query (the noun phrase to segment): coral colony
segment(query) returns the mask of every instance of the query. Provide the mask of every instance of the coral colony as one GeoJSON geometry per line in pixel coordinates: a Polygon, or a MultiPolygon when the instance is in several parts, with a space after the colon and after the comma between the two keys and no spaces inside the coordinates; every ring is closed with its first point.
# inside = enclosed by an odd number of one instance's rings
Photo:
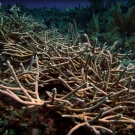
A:
{"type": "MultiPolygon", "coordinates": [[[[135,123],[134,115],[129,115],[129,112],[133,112],[135,108],[135,101],[134,78],[135,68],[134,64],[130,63],[126,66],[121,61],[130,54],[120,54],[120,49],[116,51],[114,47],[118,45],[116,40],[110,47],[106,43],[100,44],[96,37],[92,43],[86,33],[80,34],[77,29],[76,22],[70,23],[66,34],[62,34],[55,28],[46,30],[45,26],[34,20],[31,16],[27,17],[25,15],[19,16],[18,13],[21,10],[15,5],[9,10],[13,13],[5,16],[5,13],[1,13],[0,36],[1,57],[6,61],[3,64],[4,70],[1,69],[0,86],[0,93],[3,97],[1,103],[4,98],[9,97],[18,103],[21,103],[22,107],[21,110],[30,110],[42,107],[58,112],[61,117],[65,119],[70,119],[74,123],[67,133],[67,135],[73,134],[82,127],[86,127],[89,131],[96,135],[105,134],[114,134],[118,128],[114,128],[119,124],[123,125],[123,129],[130,126],[129,130],[134,128],[135,123]],[[41,29],[38,33],[35,29],[41,29]]],[[[3,121],[4,115],[0,120],[3,121]]]]}

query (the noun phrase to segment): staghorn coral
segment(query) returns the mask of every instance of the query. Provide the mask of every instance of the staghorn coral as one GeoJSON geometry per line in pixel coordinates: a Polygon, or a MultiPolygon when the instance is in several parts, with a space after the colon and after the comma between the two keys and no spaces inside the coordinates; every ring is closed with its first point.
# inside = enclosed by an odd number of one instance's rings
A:
{"type": "Polygon", "coordinates": [[[63,36],[55,30],[49,30],[42,33],[37,33],[31,30],[30,32],[16,32],[17,39],[12,40],[12,36],[8,36],[4,39],[5,31],[1,30],[3,33],[3,37],[0,42],[4,44],[4,49],[1,55],[3,57],[7,60],[6,62],[5,73],[9,75],[0,80],[0,93],[4,94],[14,99],[24,105],[23,109],[43,106],[58,112],[62,117],[71,118],[75,125],[67,134],[70,135],[80,127],[85,126],[97,135],[104,132],[113,134],[116,130],[114,126],[121,122],[126,129],[125,123],[129,126],[133,126],[135,123],[134,116],[128,115],[127,111],[133,112],[135,103],[135,93],[133,85],[134,81],[135,66],[130,63],[126,68],[122,64],[121,60],[125,55],[113,51],[116,41],[112,47],[107,47],[105,42],[102,47],[98,44],[96,39],[94,44],[90,43],[88,36],[84,33],[85,42],[79,42],[79,37],[75,27],[75,29],[70,23],[71,30],[70,28],[68,34],[63,36]],[[41,88],[44,88],[45,93],[45,97],[41,99],[40,92],[41,88]],[[17,61],[21,66],[15,66],[17,61]],[[54,87],[56,83],[60,87],[54,87]],[[12,59],[12,63],[8,62],[12,59]]]}

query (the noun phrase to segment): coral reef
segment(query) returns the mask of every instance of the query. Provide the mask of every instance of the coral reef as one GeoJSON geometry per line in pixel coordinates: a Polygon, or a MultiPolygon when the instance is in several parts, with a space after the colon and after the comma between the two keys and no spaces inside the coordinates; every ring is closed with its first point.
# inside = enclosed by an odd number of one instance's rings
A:
{"type": "Polygon", "coordinates": [[[20,121],[19,126],[27,127],[30,124],[34,124],[35,128],[32,129],[32,135],[40,133],[41,135],[41,130],[39,131],[38,126],[42,126],[44,134],[56,134],[57,127],[54,128],[55,119],[49,118],[49,111],[53,111],[63,118],[69,118],[72,122],[71,126],[65,134],[72,135],[81,127],[86,127],[88,131],[97,135],[104,134],[126,134],[129,132],[133,133],[135,124],[134,109],[135,111],[135,100],[134,79],[135,67],[131,62],[126,66],[122,64],[122,60],[126,57],[128,57],[128,54],[122,54],[118,51],[114,51],[117,41],[109,47],[105,44],[99,44],[97,38],[91,43],[87,34],[80,35],[77,29],[76,22],[73,24],[70,23],[67,33],[61,33],[56,29],[49,29],[40,22],[37,22],[32,18],[17,15],[20,10],[14,5],[11,9],[12,15],[5,15],[5,13],[1,13],[0,45],[1,51],[1,56],[3,60],[3,70],[1,66],[0,86],[1,102],[1,107],[3,111],[6,106],[4,103],[8,105],[11,101],[15,100],[14,106],[10,106],[10,110],[12,115],[10,119],[3,114],[0,120],[0,125],[6,125],[1,128],[0,132],[8,134],[10,131],[12,135],[12,130],[6,131],[6,128],[16,122],[20,121]],[[19,119],[24,117],[31,112],[35,114],[30,116],[33,121],[31,122],[26,119],[27,123],[19,119]],[[5,101],[4,97],[9,97],[9,100],[5,101]],[[13,121],[12,116],[17,119],[13,121]],[[16,102],[18,106],[15,106],[16,102]],[[46,116],[43,116],[44,112],[46,116]],[[17,109],[17,111],[13,110],[17,109]]]}

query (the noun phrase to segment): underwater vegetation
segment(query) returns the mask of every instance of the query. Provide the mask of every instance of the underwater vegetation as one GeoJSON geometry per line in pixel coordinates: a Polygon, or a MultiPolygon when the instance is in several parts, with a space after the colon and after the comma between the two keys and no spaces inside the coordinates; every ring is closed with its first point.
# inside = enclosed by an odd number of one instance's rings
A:
{"type": "Polygon", "coordinates": [[[44,8],[40,10],[38,9],[30,10],[21,4],[9,5],[1,8],[0,17],[0,134],[9,135],[80,135],[84,134],[103,135],[120,135],[133,135],[135,131],[135,76],[134,53],[134,12],[135,7],[133,5],[129,8],[119,3],[111,3],[111,8],[104,7],[104,4],[100,4],[100,9],[98,12],[94,2],[93,7],[69,9],[64,11],[56,8],[50,9],[44,8]]]}
{"type": "Polygon", "coordinates": [[[108,44],[111,45],[116,41],[118,41],[116,49],[123,48],[123,52],[126,52],[126,50],[132,50],[132,59],[134,59],[134,55],[135,49],[134,45],[135,27],[135,7],[134,5],[129,8],[128,4],[116,3],[116,4],[107,9],[101,13],[95,14],[95,12],[92,16],[92,20],[90,21],[90,25],[88,22],[86,29],[88,34],[93,35],[91,38],[92,39],[96,37],[103,42],[103,41],[106,42],[106,40],[108,44]]]}

